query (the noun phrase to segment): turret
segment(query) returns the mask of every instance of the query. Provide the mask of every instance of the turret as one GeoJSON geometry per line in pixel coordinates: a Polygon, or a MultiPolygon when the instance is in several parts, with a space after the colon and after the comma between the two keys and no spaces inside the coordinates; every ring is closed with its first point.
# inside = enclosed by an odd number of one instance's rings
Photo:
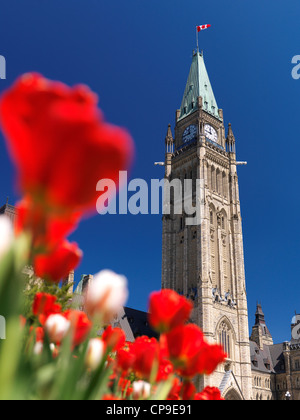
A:
{"type": "Polygon", "coordinates": [[[257,306],[255,316],[255,324],[252,329],[251,340],[255,342],[256,342],[260,349],[264,349],[263,348],[264,345],[273,345],[273,341],[272,336],[266,324],[265,317],[264,313],[263,313],[261,304],[257,303],[257,306]]]}
{"type": "Polygon", "coordinates": [[[230,153],[235,155],[236,154],[235,141],[235,136],[234,136],[231,123],[229,123],[228,130],[228,134],[226,139],[227,151],[230,153]]]}
{"type": "Polygon", "coordinates": [[[168,177],[170,176],[171,172],[171,162],[174,149],[174,141],[171,128],[171,126],[169,123],[167,134],[165,140],[165,176],[168,177]]]}

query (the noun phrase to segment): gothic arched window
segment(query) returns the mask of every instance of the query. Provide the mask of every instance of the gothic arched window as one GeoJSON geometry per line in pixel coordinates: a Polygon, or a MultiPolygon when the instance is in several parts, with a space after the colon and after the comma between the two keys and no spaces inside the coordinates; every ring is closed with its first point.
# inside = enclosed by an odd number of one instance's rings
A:
{"type": "Polygon", "coordinates": [[[222,345],[224,350],[227,355],[228,358],[231,359],[233,358],[233,341],[232,330],[231,328],[226,321],[222,321],[220,325],[218,333],[219,334],[218,339],[220,344],[222,345]]]}

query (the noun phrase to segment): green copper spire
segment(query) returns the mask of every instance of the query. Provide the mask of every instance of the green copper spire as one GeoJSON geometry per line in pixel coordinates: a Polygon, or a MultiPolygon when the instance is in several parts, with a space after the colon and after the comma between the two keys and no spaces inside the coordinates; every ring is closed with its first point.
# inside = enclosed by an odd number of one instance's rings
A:
{"type": "Polygon", "coordinates": [[[193,55],[192,63],[181,106],[180,111],[180,115],[179,120],[185,117],[195,111],[198,107],[197,99],[200,95],[203,100],[203,110],[211,114],[216,118],[220,119],[218,111],[219,110],[208,75],[204,61],[203,54],[196,50],[193,55]]]}

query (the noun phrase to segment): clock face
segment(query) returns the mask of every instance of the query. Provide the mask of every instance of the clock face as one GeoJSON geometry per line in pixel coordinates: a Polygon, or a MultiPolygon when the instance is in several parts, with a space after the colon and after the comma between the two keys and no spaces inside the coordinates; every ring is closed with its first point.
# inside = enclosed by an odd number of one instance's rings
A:
{"type": "Polygon", "coordinates": [[[187,127],[183,134],[183,135],[182,139],[184,143],[191,141],[197,138],[197,126],[195,125],[189,125],[191,126],[187,127]]]}
{"type": "Polygon", "coordinates": [[[211,126],[207,124],[206,124],[204,128],[205,136],[210,140],[217,143],[218,141],[218,135],[215,129],[211,126]]]}

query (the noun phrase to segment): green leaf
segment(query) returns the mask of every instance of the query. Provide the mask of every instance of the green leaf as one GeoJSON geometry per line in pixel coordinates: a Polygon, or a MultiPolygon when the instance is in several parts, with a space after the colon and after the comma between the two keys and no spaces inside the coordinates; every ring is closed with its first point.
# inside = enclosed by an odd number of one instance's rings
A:
{"type": "Polygon", "coordinates": [[[172,375],[165,381],[160,382],[155,393],[150,399],[153,400],[166,400],[168,395],[170,392],[172,388],[175,377],[175,376],[172,375]]]}

